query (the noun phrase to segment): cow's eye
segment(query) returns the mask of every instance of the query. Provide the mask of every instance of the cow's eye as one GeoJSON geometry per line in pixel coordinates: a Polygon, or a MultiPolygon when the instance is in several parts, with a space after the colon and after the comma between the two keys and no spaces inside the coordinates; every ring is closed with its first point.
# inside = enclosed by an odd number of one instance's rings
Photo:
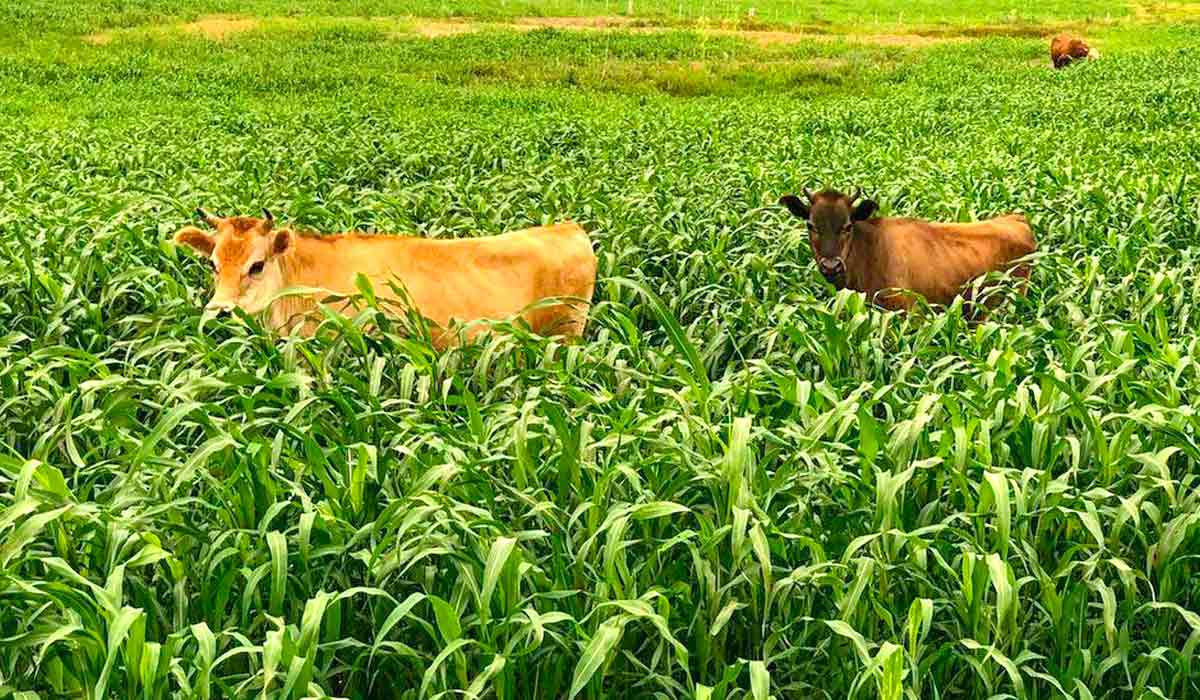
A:
{"type": "Polygon", "coordinates": [[[261,260],[252,264],[247,272],[251,276],[257,276],[261,274],[264,268],[264,264],[261,260]]]}

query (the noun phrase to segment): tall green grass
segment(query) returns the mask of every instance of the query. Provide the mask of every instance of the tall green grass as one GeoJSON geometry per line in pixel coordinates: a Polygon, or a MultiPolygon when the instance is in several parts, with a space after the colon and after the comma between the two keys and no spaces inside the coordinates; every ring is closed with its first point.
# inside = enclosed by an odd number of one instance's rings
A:
{"type": "MultiPolygon", "coordinates": [[[[587,89],[542,79],[519,85],[439,79],[429,66],[474,62],[482,48],[538,54],[542,35],[439,40],[437,57],[421,42],[320,32],[316,36],[257,36],[237,44],[122,42],[88,49],[68,42],[0,60],[0,247],[0,698],[444,698],[1192,698],[1200,691],[1194,652],[1200,637],[1200,492],[1197,481],[1200,184],[1197,180],[1200,51],[1135,47],[1059,74],[1028,61],[1043,54],[1041,41],[993,40],[887,56],[865,89],[813,98],[753,87],[683,100],[662,89],[587,89]],[[571,217],[594,233],[601,275],[586,344],[569,346],[515,332],[444,355],[371,317],[331,319],[314,339],[273,340],[250,319],[200,324],[209,276],[202,264],[166,243],[198,204],[229,215],[269,207],[282,219],[318,230],[410,231],[429,236],[479,235],[571,217]],[[864,186],[890,213],[959,220],[1021,209],[1031,218],[1042,249],[1030,292],[973,327],[960,311],[897,317],[827,288],[814,270],[803,232],[773,204],[779,193],[824,184],[864,186]]],[[[622,62],[692,61],[685,37],[621,37],[622,62]]],[[[565,37],[540,63],[589,66],[565,37]]],[[[1160,31],[1162,42],[1197,38],[1184,26],[1160,31]]],[[[861,47],[837,46],[834,57],[860,61],[861,47]]],[[[728,55],[764,59],[749,46],[730,46],[728,55]]]]}

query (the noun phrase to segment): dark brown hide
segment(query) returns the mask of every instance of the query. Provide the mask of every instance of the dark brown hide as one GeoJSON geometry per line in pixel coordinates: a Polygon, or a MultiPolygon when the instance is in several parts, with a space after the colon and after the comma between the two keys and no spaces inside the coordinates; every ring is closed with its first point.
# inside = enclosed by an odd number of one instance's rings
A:
{"type": "Polygon", "coordinates": [[[1059,69],[1063,68],[1075,61],[1099,56],[1082,38],[1065,34],[1060,34],[1051,40],[1051,57],[1054,68],[1059,69]]]}
{"type": "Polygon", "coordinates": [[[820,270],[837,288],[849,288],[864,293],[868,299],[888,309],[905,310],[915,301],[905,290],[919,294],[932,304],[947,305],[974,279],[992,272],[1012,272],[1013,276],[1028,280],[1028,264],[1015,261],[1036,251],[1036,244],[1026,217],[1017,213],[972,223],[940,223],[908,218],[868,218],[878,208],[870,199],[855,205],[851,197],[828,189],[811,196],[810,205],[790,194],[780,201],[808,222],[812,248],[820,270]]]}

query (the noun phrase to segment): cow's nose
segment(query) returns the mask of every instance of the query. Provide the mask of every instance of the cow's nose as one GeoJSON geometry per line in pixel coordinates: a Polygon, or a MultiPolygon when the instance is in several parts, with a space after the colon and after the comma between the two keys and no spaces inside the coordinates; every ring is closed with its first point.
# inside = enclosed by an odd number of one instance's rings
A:
{"type": "Polygon", "coordinates": [[[835,274],[841,272],[844,268],[844,264],[841,260],[833,259],[822,259],[820,263],[822,271],[828,274],[835,274]]]}
{"type": "Polygon", "coordinates": [[[205,315],[214,318],[226,318],[230,316],[232,312],[232,306],[227,304],[219,303],[210,303],[205,308],[205,315]]]}

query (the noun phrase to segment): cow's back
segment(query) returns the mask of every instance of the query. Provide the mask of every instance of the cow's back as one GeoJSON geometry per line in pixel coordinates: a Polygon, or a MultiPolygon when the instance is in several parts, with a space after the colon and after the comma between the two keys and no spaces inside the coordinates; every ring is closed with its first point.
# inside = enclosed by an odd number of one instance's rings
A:
{"type": "MultiPolygon", "coordinates": [[[[948,304],[970,280],[990,272],[1008,270],[1012,261],[1034,252],[1036,247],[1029,224],[1023,215],[1015,214],[969,223],[939,223],[910,219],[880,219],[874,221],[879,250],[874,254],[875,264],[881,268],[868,276],[877,279],[880,289],[899,288],[918,292],[931,303],[948,304]]],[[[887,305],[894,309],[907,303],[898,301],[887,305]]]]}
{"type": "MultiPolygon", "coordinates": [[[[588,234],[576,223],[562,223],[555,225],[525,229],[494,236],[445,240],[415,238],[406,240],[396,260],[396,270],[414,304],[423,315],[444,328],[453,323],[509,319],[520,314],[539,334],[577,336],[583,332],[587,308],[592,296],[596,271],[596,260],[588,234]],[[571,304],[546,301],[564,297],[579,300],[571,304]]],[[[487,328],[483,323],[467,333],[472,337],[487,328]]]]}
{"type": "MultiPolygon", "coordinates": [[[[291,285],[327,290],[337,295],[353,295],[358,291],[354,280],[361,274],[368,278],[377,297],[395,311],[411,307],[443,330],[435,330],[435,343],[442,347],[454,343],[455,337],[443,332],[455,323],[468,325],[468,339],[487,329],[487,322],[523,317],[538,334],[579,336],[583,331],[595,281],[596,261],[588,234],[576,223],[565,223],[485,237],[445,239],[399,236],[347,234],[334,236],[299,236],[291,268],[291,285]],[[538,303],[558,296],[583,300],[571,303],[538,303]]],[[[293,323],[297,315],[312,309],[314,299],[285,302],[275,309],[277,326],[293,323]]]]}
{"type": "Polygon", "coordinates": [[[1004,256],[1009,252],[1018,253],[1017,257],[1033,252],[1035,248],[1035,242],[1027,218],[1022,214],[1011,214],[974,222],[927,223],[935,237],[960,239],[979,249],[981,253],[1004,256]]]}

